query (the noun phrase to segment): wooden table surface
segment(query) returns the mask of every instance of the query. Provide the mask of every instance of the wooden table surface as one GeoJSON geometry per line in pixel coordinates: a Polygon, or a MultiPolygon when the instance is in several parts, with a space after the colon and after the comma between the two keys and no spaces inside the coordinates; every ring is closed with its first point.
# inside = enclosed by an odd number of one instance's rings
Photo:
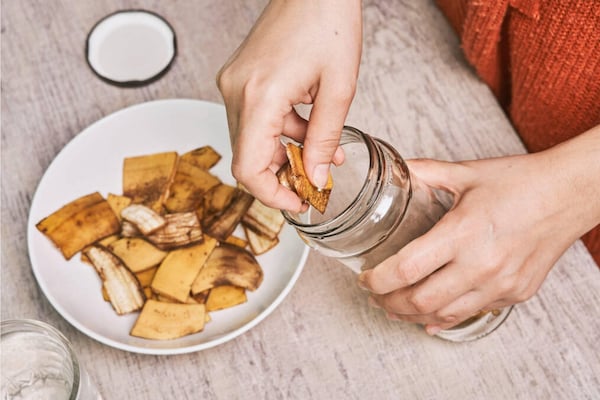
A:
{"type": "MultiPolygon", "coordinates": [[[[261,323],[237,339],[204,351],[176,356],[156,356],[128,353],[102,344],[77,331],[56,312],[40,290],[31,271],[26,244],[26,223],[32,196],[46,168],[64,145],[91,123],[123,107],[155,99],[188,98],[222,102],[214,80],[217,71],[242,40],[265,4],[264,0],[229,1],[217,0],[103,0],[3,1],[2,6],[2,223],[1,318],[37,318],[58,327],[71,341],[106,399],[467,399],[600,399],[600,272],[581,243],[576,243],[559,261],[536,296],[517,306],[503,326],[486,338],[466,344],[455,344],[427,336],[419,327],[390,321],[366,305],[366,296],[356,285],[356,275],[341,265],[312,251],[294,289],[277,309],[261,323]],[[141,88],[120,88],[103,83],[89,70],[84,57],[85,38],[90,28],[103,16],[122,8],[144,8],[164,16],[176,30],[179,53],[171,70],[161,80],[141,88]]],[[[479,81],[463,57],[456,37],[437,8],[430,1],[364,0],[364,49],[357,94],[346,122],[390,141],[407,158],[418,156],[456,160],[525,152],[521,143],[487,87],[479,81]]]]}

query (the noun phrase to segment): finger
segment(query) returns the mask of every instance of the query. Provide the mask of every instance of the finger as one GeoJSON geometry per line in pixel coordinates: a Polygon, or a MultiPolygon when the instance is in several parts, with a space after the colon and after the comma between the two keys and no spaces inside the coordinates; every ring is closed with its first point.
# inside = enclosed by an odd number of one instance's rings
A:
{"type": "MultiPolygon", "coordinates": [[[[251,177],[247,177],[243,175],[236,177],[246,188],[246,189],[267,206],[278,209],[287,210],[294,212],[302,212],[306,207],[296,194],[279,183],[279,181],[274,172],[269,167],[267,169],[256,173],[251,177]]],[[[232,169],[236,168],[236,164],[232,164],[232,169]]]]}
{"type": "Polygon", "coordinates": [[[426,330],[436,332],[442,329],[448,329],[455,326],[480,313],[481,309],[480,307],[483,302],[481,292],[472,291],[462,296],[458,299],[457,304],[453,304],[452,308],[448,308],[425,314],[407,314],[397,313],[390,311],[386,311],[386,318],[402,320],[407,322],[418,323],[426,326],[426,330]]]}
{"type": "Polygon", "coordinates": [[[433,313],[452,303],[475,287],[475,279],[468,277],[473,269],[460,265],[450,263],[413,285],[400,289],[384,295],[374,295],[373,300],[382,308],[392,313],[409,315],[428,314],[433,313]]]}
{"type": "Polygon", "coordinates": [[[285,164],[288,160],[284,144],[280,142],[276,147],[275,153],[269,168],[272,172],[276,174],[279,170],[283,164],[285,164]]]}
{"type": "Polygon", "coordinates": [[[463,191],[469,183],[471,179],[470,169],[462,163],[442,161],[430,159],[413,159],[405,161],[409,169],[422,183],[433,188],[447,191],[456,194],[463,191]]]}
{"type": "Polygon", "coordinates": [[[231,168],[233,176],[240,182],[258,199],[270,207],[298,212],[303,208],[302,202],[297,195],[280,184],[273,170],[273,162],[282,162],[276,160],[276,154],[281,152],[280,136],[283,129],[285,114],[280,115],[252,111],[264,109],[274,109],[264,104],[245,108],[240,115],[239,126],[239,134],[235,143],[231,168]]]}
{"type": "Polygon", "coordinates": [[[335,81],[328,81],[324,79],[321,83],[312,108],[306,136],[304,141],[303,160],[308,177],[315,186],[321,188],[326,185],[330,165],[338,148],[342,130],[354,93],[354,88],[347,88],[335,81]]]}
{"type": "Polygon", "coordinates": [[[345,158],[345,154],[343,149],[341,146],[336,149],[336,150],[333,157],[333,162],[336,166],[340,166],[344,162],[345,158]]]}
{"type": "Polygon", "coordinates": [[[306,136],[308,126],[308,122],[297,113],[295,109],[292,109],[289,113],[284,116],[282,134],[287,137],[291,138],[298,142],[304,142],[304,139],[306,136]]]}
{"type": "Polygon", "coordinates": [[[376,294],[385,294],[414,284],[448,263],[453,259],[456,252],[456,246],[454,237],[446,226],[451,224],[443,224],[444,219],[425,234],[410,242],[395,254],[385,260],[374,268],[363,272],[359,276],[359,286],[364,288],[376,294]]]}
{"type": "Polygon", "coordinates": [[[516,303],[512,301],[505,299],[500,299],[498,300],[493,302],[489,304],[482,309],[485,311],[496,311],[511,306],[516,303]]]}
{"type": "Polygon", "coordinates": [[[409,315],[397,314],[390,312],[384,312],[387,319],[396,321],[397,320],[416,324],[425,325],[437,326],[438,322],[437,318],[433,314],[427,315],[409,315]]]}
{"type": "Polygon", "coordinates": [[[428,318],[426,329],[428,332],[449,329],[473,317],[481,317],[486,312],[491,310],[490,304],[492,304],[495,296],[488,291],[478,290],[474,290],[465,294],[455,301],[447,306],[441,309],[435,313],[435,318],[428,318]]]}

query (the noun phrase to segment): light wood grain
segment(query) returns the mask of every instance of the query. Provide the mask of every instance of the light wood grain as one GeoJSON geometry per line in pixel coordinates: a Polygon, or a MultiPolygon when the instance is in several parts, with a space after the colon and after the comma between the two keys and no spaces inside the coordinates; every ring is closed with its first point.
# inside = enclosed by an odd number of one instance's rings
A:
{"type": "MultiPolygon", "coordinates": [[[[1,319],[29,317],[49,322],[67,335],[107,399],[535,399],[600,399],[600,317],[600,273],[579,241],[559,261],[536,296],[515,308],[506,323],[490,336],[469,344],[454,344],[426,336],[418,326],[390,322],[366,304],[366,295],[356,287],[356,275],[335,261],[311,252],[304,272],[283,304],[261,324],[231,342],[199,353],[176,356],[147,356],[127,353],[96,342],[74,329],[52,308],[37,286],[27,257],[26,225],[31,198],[47,166],[66,143],[92,122],[125,106],[160,98],[194,98],[222,102],[213,80],[218,70],[246,34],[264,6],[265,0],[228,1],[218,0],[137,1],[93,0],[3,1],[2,6],[2,246],[1,319]],[[121,8],[144,8],[161,14],[173,25],[178,37],[179,54],[172,69],[160,80],[141,89],[124,89],[108,85],[95,77],[84,61],[84,43],[88,31],[102,16],[121,8]]],[[[347,123],[389,140],[406,157],[429,157],[456,160],[525,152],[520,142],[489,90],[479,81],[464,60],[456,37],[436,7],[429,1],[364,0],[364,50],[357,93],[347,123]]]]}

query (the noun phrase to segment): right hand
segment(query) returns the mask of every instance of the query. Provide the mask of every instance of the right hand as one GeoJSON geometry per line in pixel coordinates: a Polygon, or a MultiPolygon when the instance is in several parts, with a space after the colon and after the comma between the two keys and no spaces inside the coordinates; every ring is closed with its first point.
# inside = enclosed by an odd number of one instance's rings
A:
{"type": "Polygon", "coordinates": [[[284,148],[280,141],[282,135],[304,143],[303,161],[309,180],[319,188],[325,185],[330,164],[343,162],[343,153],[339,147],[339,138],[356,88],[362,43],[361,4],[359,0],[325,0],[317,1],[295,0],[271,0],[247,37],[219,72],[216,82],[224,98],[233,149],[232,173],[254,196],[270,207],[299,212],[305,207],[297,195],[279,183],[275,173],[287,160],[284,148]],[[299,104],[313,104],[310,117],[307,122],[296,113],[294,106],[299,104]]]}

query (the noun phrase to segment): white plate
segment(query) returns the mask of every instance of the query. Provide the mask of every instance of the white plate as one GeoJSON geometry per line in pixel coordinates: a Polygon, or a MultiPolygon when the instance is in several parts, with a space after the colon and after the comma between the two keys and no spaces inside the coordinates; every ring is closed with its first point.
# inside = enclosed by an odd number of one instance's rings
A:
{"type": "Polygon", "coordinates": [[[129,332],[138,313],[122,316],[116,315],[110,304],[102,299],[100,280],[93,268],[81,262],[78,254],[67,262],[49,240],[36,229],[35,224],[65,204],[83,195],[97,191],[105,196],[109,193],[122,194],[121,168],[124,157],[167,151],[185,152],[204,145],[210,145],[222,155],[222,159],[211,171],[226,183],[233,184],[234,180],[229,171],[231,155],[225,110],[222,105],[194,100],[175,99],[149,102],[123,109],[96,122],[76,136],[55,158],[41,180],[32,202],[28,224],[28,246],[33,271],[39,285],[50,302],[61,315],[80,331],[105,344],[127,351],[150,354],[177,354],[203,350],[226,342],[247,331],[260,322],[279,305],[294,285],[302,269],[309,250],[287,223],[280,236],[280,243],[273,249],[257,258],[264,271],[264,280],[256,292],[249,292],[247,303],[232,308],[211,313],[212,321],[207,323],[203,332],[175,340],[159,341],[146,340],[130,336],[129,332]]]}

